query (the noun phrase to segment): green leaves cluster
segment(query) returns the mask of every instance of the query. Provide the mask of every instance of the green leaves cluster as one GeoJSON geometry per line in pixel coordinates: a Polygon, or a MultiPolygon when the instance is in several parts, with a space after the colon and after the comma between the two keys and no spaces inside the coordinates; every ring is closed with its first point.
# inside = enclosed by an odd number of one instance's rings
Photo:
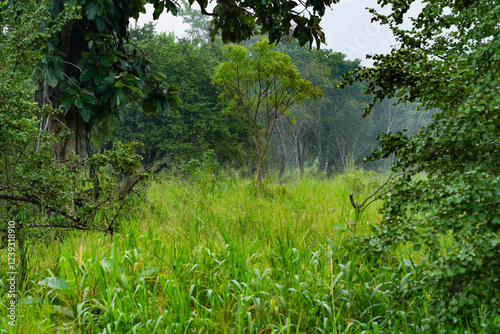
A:
{"type": "Polygon", "coordinates": [[[171,115],[143,113],[141,106],[131,106],[124,117],[121,126],[114,131],[115,138],[122,141],[139,141],[146,144],[139,149],[146,163],[157,162],[166,163],[168,167],[177,167],[192,159],[201,159],[205,151],[213,150],[221,164],[230,164],[239,161],[245,153],[243,148],[247,136],[245,130],[235,117],[221,112],[215,87],[210,84],[210,77],[214,68],[220,63],[222,45],[220,41],[213,44],[203,44],[185,39],[178,39],[170,34],[154,34],[153,26],[131,30],[131,38],[137,40],[137,44],[152,63],[152,69],[172,80],[179,83],[179,92],[183,102],[176,113],[171,115]]]}
{"type": "Polygon", "coordinates": [[[310,98],[315,98],[321,96],[320,88],[314,89],[309,81],[302,78],[296,67],[288,56],[281,52],[273,51],[274,45],[266,39],[257,42],[248,49],[237,45],[229,45],[224,48],[223,53],[227,60],[216,68],[213,77],[213,83],[220,87],[220,98],[228,104],[226,108],[226,112],[239,112],[248,113],[253,112],[260,113],[273,112],[277,115],[287,114],[291,105],[302,102],[310,98]]]}
{"type": "Polygon", "coordinates": [[[201,188],[205,193],[212,191],[219,182],[220,184],[220,179],[219,177],[221,168],[216,155],[213,150],[209,150],[203,153],[203,158],[201,161],[197,159],[192,159],[181,167],[182,170],[185,174],[190,176],[201,188]]]}
{"type": "Polygon", "coordinates": [[[446,1],[424,1],[422,13],[413,22],[412,31],[401,30],[399,26],[412,1],[381,1],[386,5],[391,5],[393,10],[389,15],[374,14],[377,20],[390,25],[400,45],[389,54],[374,56],[375,67],[356,71],[356,80],[368,80],[367,92],[375,95],[375,100],[394,96],[401,102],[420,100],[420,105],[429,109],[438,108],[429,125],[409,138],[402,133],[384,135],[381,139],[381,149],[374,152],[370,158],[376,159],[395,152],[398,160],[394,170],[407,174],[395,182],[393,191],[387,198],[384,208],[384,221],[377,231],[377,237],[366,241],[379,251],[412,241],[416,249],[423,247],[428,255],[426,268],[422,276],[411,279],[400,288],[399,297],[405,299],[412,298],[415,292],[426,290],[432,295],[431,306],[436,315],[429,319],[431,324],[469,319],[480,307],[485,318],[500,313],[500,225],[499,211],[500,199],[500,96],[498,92],[500,85],[500,5],[494,1],[471,1],[450,3],[446,1]],[[420,172],[428,176],[422,180],[412,178],[420,172]]]}
{"type": "MultiPolygon", "coordinates": [[[[321,43],[325,43],[324,33],[319,25],[321,18],[325,13],[326,8],[339,1],[337,0],[309,0],[298,3],[292,0],[275,1],[259,0],[240,0],[236,1],[218,0],[212,12],[207,12],[208,0],[188,0],[190,7],[196,2],[199,6],[203,14],[208,15],[212,18],[210,36],[213,42],[216,35],[220,33],[224,42],[241,42],[253,36],[268,34],[270,42],[279,42],[281,38],[293,35],[301,45],[316,42],[318,49],[321,43]]],[[[151,0],[155,8],[154,16],[156,20],[164,9],[176,15],[178,11],[177,2],[168,0],[151,0]]]]}
{"type": "MultiPolygon", "coordinates": [[[[32,102],[33,90],[32,76],[35,64],[41,59],[41,51],[50,34],[58,30],[59,26],[49,24],[51,20],[47,1],[41,2],[32,1],[9,5],[4,2],[0,8],[0,64],[0,98],[3,102],[0,106],[0,145],[2,172],[0,176],[0,199],[3,203],[1,215],[3,222],[16,219],[30,215],[30,210],[26,210],[26,205],[15,202],[6,202],[9,198],[23,196],[28,192],[33,201],[38,201],[47,194],[57,194],[56,189],[72,175],[66,170],[58,169],[53,163],[51,142],[58,140],[44,131],[39,130],[38,117],[53,112],[50,108],[40,109],[36,103],[32,102]]],[[[59,20],[68,19],[76,16],[76,7],[68,6],[60,13],[59,20]]],[[[58,193],[60,202],[67,203],[68,196],[63,193],[58,193]]],[[[50,200],[44,204],[53,205],[50,200]]]]}
{"type": "Polygon", "coordinates": [[[291,117],[290,106],[323,96],[321,90],[313,87],[310,81],[303,79],[290,57],[281,52],[272,50],[273,46],[267,38],[257,42],[248,49],[238,45],[227,45],[222,52],[227,59],[216,68],[212,77],[212,82],[218,86],[220,92],[219,96],[226,105],[226,112],[238,115],[254,142],[258,161],[257,172],[257,181],[256,194],[261,182],[263,161],[278,119],[283,116],[291,117]]]}
{"type": "MultiPolygon", "coordinates": [[[[62,91],[60,107],[66,113],[72,108],[76,108],[86,124],[93,130],[93,141],[95,146],[100,146],[101,142],[110,138],[115,119],[121,119],[125,106],[130,103],[141,103],[146,112],[162,112],[170,113],[176,110],[180,102],[176,84],[166,85],[166,77],[150,70],[151,64],[135,46],[126,47],[128,40],[127,24],[129,18],[138,18],[139,13],[146,11],[142,0],[114,1],[84,0],[75,2],[81,7],[81,19],[70,21],[62,28],[62,35],[53,34],[45,49],[41,69],[42,78],[52,87],[62,91]],[[64,34],[72,35],[70,41],[65,40],[64,34]]],[[[51,2],[52,14],[58,13],[61,9],[58,2],[51,2]]]]}
{"type": "Polygon", "coordinates": [[[0,98],[3,102],[0,106],[0,201],[0,231],[4,233],[7,222],[13,220],[19,230],[19,246],[22,252],[22,243],[35,227],[46,229],[50,227],[106,230],[110,231],[123,202],[117,189],[120,185],[117,181],[118,173],[138,174],[141,179],[148,175],[143,171],[139,156],[134,154],[136,144],[116,144],[113,149],[93,156],[89,159],[82,159],[70,154],[65,161],[54,162],[54,146],[67,134],[67,129],[63,127],[61,132],[57,135],[46,132],[47,117],[55,115],[57,111],[47,106],[42,107],[31,100],[37,87],[33,85],[33,73],[43,57],[42,53],[48,39],[59,31],[65,23],[77,19],[79,10],[77,6],[66,5],[57,17],[58,22],[54,24],[51,15],[49,2],[29,1],[0,6],[0,98]]]}

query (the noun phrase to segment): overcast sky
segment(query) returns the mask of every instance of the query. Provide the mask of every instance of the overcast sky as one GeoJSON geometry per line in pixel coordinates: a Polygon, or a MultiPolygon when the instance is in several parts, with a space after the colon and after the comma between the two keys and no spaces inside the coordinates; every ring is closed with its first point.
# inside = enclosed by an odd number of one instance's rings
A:
{"type": "MultiPolygon", "coordinates": [[[[366,7],[372,7],[380,9],[377,5],[375,0],[341,0],[339,4],[333,5],[331,10],[328,10],[322,20],[321,25],[326,35],[327,46],[322,47],[344,53],[348,59],[361,59],[364,66],[371,66],[371,61],[365,58],[365,54],[388,53],[391,47],[395,42],[389,29],[381,26],[376,23],[370,23],[371,15],[366,9],[366,7]]],[[[176,17],[170,14],[162,14],[157,22],[156,28],[157,32],[172,31],[179,37],[185,37],[185,30],[190,27],[183,23],[181,17],[176,17]]],[[[141,15],[139,19],[139,25],[152,20],[152,7],[150,6],[147,14],[141,15]]],[[[422,7],[418,3],[412,7],[412,14],[416,16],[422,7]]]]}

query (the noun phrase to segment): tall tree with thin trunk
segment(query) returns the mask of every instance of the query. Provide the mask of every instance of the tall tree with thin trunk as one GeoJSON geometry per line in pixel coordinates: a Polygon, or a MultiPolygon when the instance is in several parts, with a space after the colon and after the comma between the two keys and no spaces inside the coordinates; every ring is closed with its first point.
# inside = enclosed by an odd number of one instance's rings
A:
{"type": "Polygon", "coordinates": [[[262,167],[269,143],[279,117],[293,117],[289,111],[291,106],[322,95],[320,88],[314,88],[310,82],[302,78],[296,67],[288,55],[272,50],[273,46],[265,39],[250,46],[250,50],[238,45],[230,45],[225,47],[223,52],[227,60],[217,67],[212,77],[214,83],[219,86],[221,99],[227,104],[226,111],[237,114],[245,125],[254,142],[258,161],[257,172],[257,180],[255,191],[257,195],[262,179],[262,167]]]}

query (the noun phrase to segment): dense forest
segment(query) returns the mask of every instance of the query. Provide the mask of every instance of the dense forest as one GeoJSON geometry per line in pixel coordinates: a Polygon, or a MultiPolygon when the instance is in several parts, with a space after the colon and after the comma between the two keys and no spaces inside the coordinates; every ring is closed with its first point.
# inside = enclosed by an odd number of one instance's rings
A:
{"type": "MultiPolygon", "coordinates": [[[[168,116],[161,114],[146,114],[138,107],[130,107],[115,131],[114,140],[143,142],[140,153],[146,163],[157,163],[169,169],[177,169],[192,159],[201,160],[205,152],[213,150],[219,162],[226,168],[231,168],[251,177],[256,165],[256,156],[249,137],[238,118],[224,112],[217,93],[217,87],[211,84],[211,76],[216,66],[223,61],[221,40],[209,43],[209,20],[200,15],[196,16],[192,14],[190,18],[195,27],[203,27],[207,30],[191,28],[188,32],[191,37],[179,39],[172,34],[155,32],[153,23],[130,29],[131,37],[150,60],[153,66],[173,82],[179,83],[179,91],[182,101],[178,113],[168,116]]],[[[295,39],[277,45],[276,50],[289,56],[303,77],[321,89],[323,96],[319,99],[291,106],[291,115],[278,119],[271,146],[266,156],[265,170],[268,176],[283,176],[287,171],[302,175],[306,168],[316,175],[331,176],[350,167],[362,165],[364,159],[377,145],[377,134],[404,131],[410,135],[428,122],[432,113],[424,110],[417,111],[417,103],[411,103],[394,106],[395,100],[387,99],[376,104],[372,113],[366,118],[361,117],[372,97],[364,94],[364,83],[359,83],[342,89],[336,86],[343,80],[342,76],[359,66],[360,60],[347,60],[344,55],[325,49],[311,50],[306,46],[300,47],[295,39]]],[[[364,165],[369,170],[387,171],[392,162],[391,158],[364,165]]],[[[247,46],[262,38],[256,37],[243,44],[247,46]]]]}
{"type": "Polygon", "coordinates": [[[500,333],[500,8],[498,1],[377,0],[382,9],[368,9],[372,21],[388,27],[396,41],[387,54],[367,55],[374,65],[367,67],[327,48],[322,24],[327,8],[334,8],[340,0],[227,1],[177,0],[0,0],[0,305],[0,333],[500,333]],[[155,31],[155,23],[135,24],[149,3],[156,21],[165,12],[182,17],[190,27],[185,38],[155,31]]]}

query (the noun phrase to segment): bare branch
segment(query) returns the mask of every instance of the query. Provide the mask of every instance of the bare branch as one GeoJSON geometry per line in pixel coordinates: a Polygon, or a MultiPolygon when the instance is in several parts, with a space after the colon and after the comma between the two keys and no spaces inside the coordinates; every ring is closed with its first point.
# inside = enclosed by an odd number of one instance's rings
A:
{"type": "Polygon", "coordinates": [[[80,70],[80,72],[84,72],[83,71],[80,67],[73,63],[68,61],[63,61],[63,63],[71,65],[80,70]]]}
{"type": "MultiPolygon", "coordinates": [[[[382,196],[392,191],[394,189],[390,189],[385,192],[377,197],[373,198],[373,197],[389,183],[393,177],[392,173],[391,173],[386,181],[376,190],[371,194],[359,205],[356,204],[354,198],[354,193],[350,193],[349,196],[352,207],[354,208],[356,212],[356,216],[357,216],[363,211],[371,204],[382,196]],[[373,199],[370,201],[368,200],[373,199]]],[[[399,176],[405,174],[405,172],[402,172],[395,175],[394,174],[394,178],[399,176]]]]}

